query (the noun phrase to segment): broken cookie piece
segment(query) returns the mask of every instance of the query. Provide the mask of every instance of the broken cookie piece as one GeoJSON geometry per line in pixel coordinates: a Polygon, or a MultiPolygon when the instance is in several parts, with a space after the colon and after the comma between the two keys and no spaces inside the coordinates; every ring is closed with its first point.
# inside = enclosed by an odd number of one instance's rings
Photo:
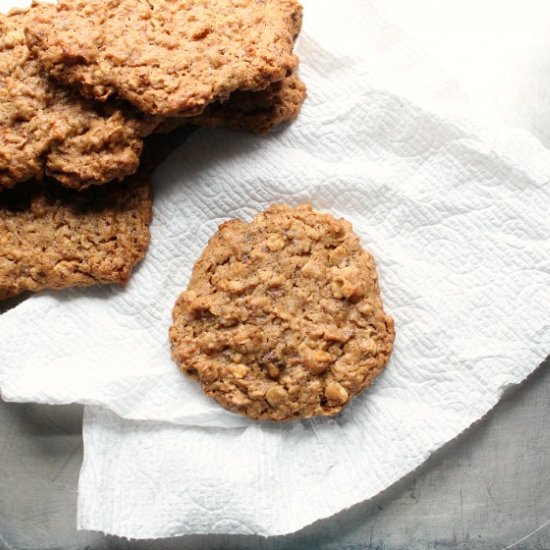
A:
{"type": "Polygon", "coordinates": [[[80,192],[64,188],[52,181],[30,181],[0,192],[0,300],[27,291],[126,282],[136,264],[143,258],[149,243],[149,226],[152,216],[152,193],[148,175],[137,173],[120,183],[91,188],[80,192]]]}

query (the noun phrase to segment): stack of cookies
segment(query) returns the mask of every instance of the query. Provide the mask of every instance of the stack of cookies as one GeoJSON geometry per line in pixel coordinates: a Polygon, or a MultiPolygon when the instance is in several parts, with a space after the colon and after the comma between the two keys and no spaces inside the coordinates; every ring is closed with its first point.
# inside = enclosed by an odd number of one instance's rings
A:
{"type": "Polygon", "coordinates": [[[24,291],[126,281],[148,246],[152,206],[151,186],[146,169],[139,169],[145,137],[193,125],[263,133],[297,116],[305,96],[305,87],[296,74],[298,59],[292,50],[301,26],[302,9],[297,0],[63,0],[56,4],[35,3],[27,10],[16,10],[0,17],[0,300],[24,291]]]}

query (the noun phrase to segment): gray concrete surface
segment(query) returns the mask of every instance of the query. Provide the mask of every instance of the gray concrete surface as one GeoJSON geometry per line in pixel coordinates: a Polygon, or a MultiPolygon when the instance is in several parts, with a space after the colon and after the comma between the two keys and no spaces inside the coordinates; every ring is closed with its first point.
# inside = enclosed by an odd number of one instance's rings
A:
{"type": "Polygon", "coordinates": [[[168,540],[131,542],[95,533],[76,531],[77,480],[82,458],[81,422],[83,410],[78,406],[53,407],[30,404],[0,403],[0,548],[19,550],[79,549],[200,550],[228,549],[232,550],[279,549],[353,550],[480,549],[550,550],[550,362],[546,361],[524,384],[510,390],[493,411],[457,439],[436,453],[420,468],[375,498],[289,536],[268,539],[246,536],[195,536],[168,540]]]}

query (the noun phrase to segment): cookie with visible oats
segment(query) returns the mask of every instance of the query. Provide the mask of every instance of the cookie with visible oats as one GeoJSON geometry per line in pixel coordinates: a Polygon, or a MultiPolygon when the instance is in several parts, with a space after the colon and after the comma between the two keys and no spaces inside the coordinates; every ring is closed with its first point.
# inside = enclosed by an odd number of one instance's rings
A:
{"type": "Polygon", "coordinates": [[[281,124],[291,121],[297,117],[306,96],[306,86],[296,74],[274,83],[264,90],[255,92],[245,91],[234,91],[226,102],[210,104],[202,114],[194,117],[174,117],[168,118],[157,128],[156,133],[168,133],[175,129],[188,124],[212,128],[223,127],[232,130],[261,134],[269,132],[281,124]]]}
{"type": "Polygon", "coordinates": [[[373,256],[363,249],[349,222],[313,210],[309,204],[297,207],[274,206],[256,216],[251,223],[235,220],[224,223],[213,237],[194,267],[188,289],[180,295],[173,311],[173,323],[170,334],[173,355],[181,370],[199,381],[205,393],[229,410],[258,420],[284,420],[336,415],[355,396],[365,389],[384,368],[391,354],[394,338],[393,320],[384,312],[373,256]]]}
{"type": "Polygon", "coordinates": [[[0,193],[0,300],[27,291],[126,282],[136,264],[144,257],[149,241],[149,226],[152,215],[152,192],[148,175],[137,173],[120,183],[94,187],[80,192],[62,187],[52,181],[30,181],[0,193]]]}
{"type": "Polygon", "coordinates": [[[151,117],[145,117],[129,108],[111,103],[101,105],[82,98],[71,89],[54,83],[44,72],[38,61],[32,57],[25,43],[23,28],[26,20],[33,14],[32,10],[14,10],[7,15],[0,14],[0,189],[13,187],[16,183],[49,175],[68,187],[80,189],[122,178],[138,169],[143,137],[150,132],[161,122],[151,117]]]}
{"type": "Polygon", "coordinates": [[[295,38],[301,29],[302,9],[297,0],[62,0],[54,5],[37,5],[26,28],[27,44],[54,78],[78,88],[82,94],[103,101],[113,95],[125,99],[146,113],[164,116],[200,114],[210,103],[226,100],[234,90],[261,90],[291,74],[297,66],[297,58],[292,52],[295,38]]]}

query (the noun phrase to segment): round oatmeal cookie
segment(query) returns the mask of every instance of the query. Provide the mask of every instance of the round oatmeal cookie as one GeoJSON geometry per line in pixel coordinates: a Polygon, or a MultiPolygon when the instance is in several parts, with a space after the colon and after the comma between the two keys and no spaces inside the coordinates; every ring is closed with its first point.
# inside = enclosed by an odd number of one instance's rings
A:
{"type": "Polygon", "coordinates": [[[256,216],[251,223],[235,220],[224,223],[213,237],[194,267],[188,290],[181,294],[173,311],[173,323],[170,333],[173,355],[181,370],[199,381],[205,393],[229,410],[258,420],[285,420],[337,414],[382,371],[390,356],[394,339],[393,320],[384,313],[374,259],[361,245],[349,222],[315,211],[308,204],[297,207],[274,206],[256,216]]]}
{"type": "Polygon", "coordinates": [[[273,82],[283,79],[295,70],[298,60],[292,52],[295,38],[301,28],[302,8],[297,0],[60,0],[56,5],[36,3],[33,17],[26,28],[27,44],[52,76],[65,83],[78,88],[82,94],[103,101],[112,94],[125,99],[146,113],[165,116],[200,114],[209,103],[226,100],[234,90],[261,90],[273,82]]]}

